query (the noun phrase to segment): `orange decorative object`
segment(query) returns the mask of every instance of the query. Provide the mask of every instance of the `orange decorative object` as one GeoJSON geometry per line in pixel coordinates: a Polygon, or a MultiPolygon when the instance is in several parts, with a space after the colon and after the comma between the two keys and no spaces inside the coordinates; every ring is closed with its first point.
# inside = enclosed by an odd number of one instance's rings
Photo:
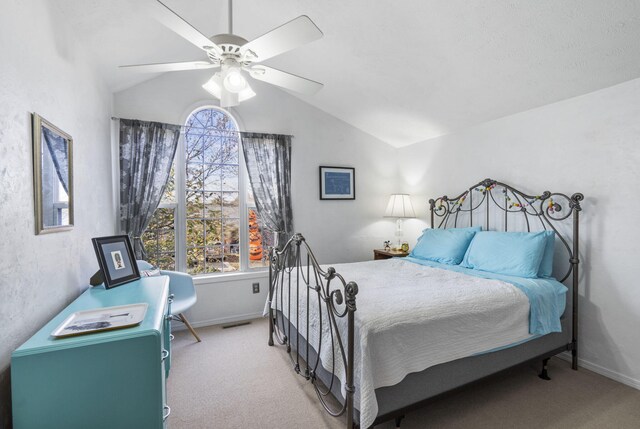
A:
{"type": "Polygon", "coordinates": [[[259,229],[258,222],[257,213],[253,210],[249,210],[249,259],[253,261],[258,261],[262,260],[263,255],[262,244],[262,237],[259,229]]]}

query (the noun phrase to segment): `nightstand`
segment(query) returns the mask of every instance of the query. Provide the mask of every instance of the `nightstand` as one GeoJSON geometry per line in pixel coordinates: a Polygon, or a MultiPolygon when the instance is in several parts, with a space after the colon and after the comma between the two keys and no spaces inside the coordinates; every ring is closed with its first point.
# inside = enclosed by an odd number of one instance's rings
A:
{"type": "Polygon", "coordinates": [[[409,255],[409,253],[407,252],[398,251],[398,252],[391,250],[392,251],[388,251],[381,249],[374,249],[374,260],[391,259],[389,258],[396,257],[405,257],[409,255]]]}

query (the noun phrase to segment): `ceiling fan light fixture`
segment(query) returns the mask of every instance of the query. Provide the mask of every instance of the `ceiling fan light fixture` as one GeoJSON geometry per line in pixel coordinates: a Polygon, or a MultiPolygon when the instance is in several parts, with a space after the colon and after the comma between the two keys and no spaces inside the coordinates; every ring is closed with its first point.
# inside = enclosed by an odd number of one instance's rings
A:
{"type": "Polygon", "coordinates": [[[256,94],[245,80],[245,88],[236,93],[227,90],[219,73],[215,73],[202,87],[216,98],[220,100],[220,107],[232,107],[237,105],[242,102],[255,96],[256,94]]]}
{"type": "Polygon", "coordinates": [[[218,73],[216,73],[204,84],[202,85],[203,89],[204,89],[216,98],[221,99],[222,88],[221,81],[220,77],[218,73]]]}
{"type": "Polygon", "coordinates": [[[227,71],[223,80],[223,84],[225,89],[230,92],[235,93],[239,93],[243,91],[247,86],[247,80],[242,74],[240,70],[236,68],[232,68],[227,71]]]}
{"type": "Polygon", "coordinates": [[[255,96],[256,94],[248,84],[247,84],[245,89],[241,91],[238,95],[239,95],[239,101],[241,102],[251,98],[255,96]]]}

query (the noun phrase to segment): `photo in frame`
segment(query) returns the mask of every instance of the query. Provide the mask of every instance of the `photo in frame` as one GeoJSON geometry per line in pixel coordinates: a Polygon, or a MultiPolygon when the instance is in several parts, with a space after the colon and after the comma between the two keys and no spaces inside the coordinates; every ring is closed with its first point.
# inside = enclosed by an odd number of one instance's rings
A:
{"type": "Polygon", "coordinates": [[[320,166],[319,171],[320,177],[319,181],[320,185],[320,200],[355,200],[355,168],[347,167],[342,167],[320,166]]]}
{"type": "Polygon", "coordinates": [[[93,245],[100,268],[100,273],[106,289],[121,285],[141,278],[136,261],[128,235],[120,235],[104,237],[92,238],[93,245]]]}

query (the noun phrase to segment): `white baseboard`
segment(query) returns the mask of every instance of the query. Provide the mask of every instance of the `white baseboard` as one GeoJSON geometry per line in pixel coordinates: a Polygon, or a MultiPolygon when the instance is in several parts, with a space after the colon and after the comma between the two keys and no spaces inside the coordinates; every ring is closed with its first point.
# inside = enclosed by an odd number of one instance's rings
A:
{"type": "MultiPolygon", "coordinates": [[[[258,312],[254,313],[251,313],[228,317],[205,320],[204,321],[192,322],[190,321],[192,326],[195,328],[224,324],[239,322],[242,322],[262,317],[262,312],[258,312]]],[[[180,331],[186,329],[185,325],[179,322],[175,324],[172,324],[172,331],[180,331]]]]}
{"type": "MultiPolygon", "coordinates": [[[[581,367],[603,376],[614,380],[634,388],[640,390],[640,380],[635,379],[619,373],[599,365],[580,358],[578,358],[578,365],[581,367]]],[[[566,361],[571,362],[572,357],[570,352],[565,352],[556,356],[566,361]]]]}

